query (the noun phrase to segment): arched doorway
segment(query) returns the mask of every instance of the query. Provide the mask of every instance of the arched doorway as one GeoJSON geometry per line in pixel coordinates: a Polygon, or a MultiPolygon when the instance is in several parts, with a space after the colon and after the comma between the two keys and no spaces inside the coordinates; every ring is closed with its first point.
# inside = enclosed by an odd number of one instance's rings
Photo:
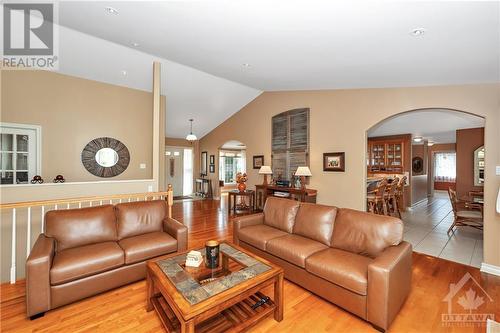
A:
{"type": "Polygon", "coordinates": [[[218,170],[217,170],[222,187],[222,192],[236,188],[236,174],[239,172],[246,173],[246,145],[238,140],[229,140],[220,146],[218,160],[218,170]]]}
{"type": "MultiPolygon", "coordinates": [[[[405,227],[405,240],[411,242],[415,251],[478,267],[482,261],[483,235],[481,230],[468,226],[454,227],[448,232],[454,221],[454,212],[447,192],[449,188],[457,192],[458,199],[468,205],[467,209],[480,213],[482,203],[474,202],[482,191],[484,180],[484,150],[481,158],[476,152],[484,145],[484,118],[464,111],[439,108],[427,108],[403,112],[380,121],[367,130],[367,192],[377,187],[384,178],[389,181],[407,176],[407,183],[402,189],[402,201],[398,201],[405,227]]],[[[387,198],[389,214],[394,207],[387,198]]],[[[397,215],[394,208],[391,215],[397,215]]]]}

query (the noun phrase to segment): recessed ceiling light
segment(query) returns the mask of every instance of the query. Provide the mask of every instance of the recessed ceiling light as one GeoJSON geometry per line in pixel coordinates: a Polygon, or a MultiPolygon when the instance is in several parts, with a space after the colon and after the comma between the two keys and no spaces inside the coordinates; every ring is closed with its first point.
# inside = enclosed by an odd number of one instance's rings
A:
{"type": "Polygon", "coordinates": [[[126,70],[122,70],[121,73],[123,76],[127,76],[128,72],[126,70]]]}
{"type": "Polygon", "coordinates": [[[248,63],[243,63],[242,66],[246,68],[248,68],[252,66],[248,63]]]}
{"type": "Polygon", "coordinates": [[[140,45],[140,44],[136,42],[132,42],[131,45],[135,47],[141,46],[140,45]]]}
{"type": "Polygon", "coordinates": [[[119,14],[118,10],[112,7],[108,7],[110,6],[106,7],[105,6],[105,11],[109,14],[117,15],[119,14]]]}
{"type": "Polygon", "coordinates": [[[422,141],[424,139],[420,136],[415,136],[413,139],[414,142],[418,143],[422,141]]]}
{"type": "Polygon", "coordinates": [[[411,30],[410,33],[412,36],[417,37],[422,36],[426,33],[426,29],[424,28],[415,28],[411,30]]]}

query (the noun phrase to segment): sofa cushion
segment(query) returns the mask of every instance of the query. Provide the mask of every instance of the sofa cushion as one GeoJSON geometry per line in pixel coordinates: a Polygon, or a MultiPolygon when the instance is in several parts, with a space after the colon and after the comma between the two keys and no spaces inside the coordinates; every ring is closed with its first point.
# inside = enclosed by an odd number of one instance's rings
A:
{"type": "Polygon", "coordinates": [[[155,200],[153,201],[145,201],[117,204],[115,207],[117,220],[118,238],[121,239],[139,235],[152,232],[163,231],[163,220],[165,219],[167,210],[166,202],[163,200],[155,200]]]}
{"type": "Polygon", "coordinates": [[[273,197],[268,197],[265,204],[263,212],[264,212],[264,224],[277,228],[288,233],[292,233],[294,223],[296,214],[300,204],[294,200],[285,199],[273,197]]]}
{"type": "Polygon", "coordinates": [[[266,245],[269,240],[287,235],[288,233],[272,227],[262,224],[254,225],[242,228],[238,232],[238,239],[251,245],[261,250],[266,251],[266,245]]]}
{"type": "Polygon", "coordinates": [[[177,251],[177,241],[170,235],[164,232],[153,232],[120,240],[118,244],[123,250],[125,254],[125,264],[131,264],[149,259],[158,256],[163,255],[177,251]]]}
{"type": "Polygon", "coordinates": [[[46,227],[45,232],[46,236],[56,239],[56,251],[61,251],[67,249],[104,242],[117,240],[116,220],[112,204],[102,206],[77,209],[54,210],[46,212],[45,219],[46,227]]]}
{"type": "Polygon", "coordinates": [[[51,285],[58,285],[110,270],[124,265],[124,252],[116,242],[104,242],[102,243],[89,245],[68,249],[56,253],[52,265],[50,272],[50,277],[51,285]]]}
{"type": "Polygon", "coordinates": [[[330,248],[323,251],[318,252],[310,256],[306,260],[306,270],[311,273],[342,287],[358,294],[363,295],[367,295],[367,283],[368,265],[374,260],[368,257],[333,248],[330,248]]]}
{"type": "Polygon", "coordinates": [[[332,240],[332,247],[338,248],[346,251],[364,255],[374,258],[378,256],[384,249],[390,246],[397,245],[402,241],[403,235],[403,224],[400,219],[392,217],[373,214],[345,208],[340,208],[337,212],[332,240]]]}
{"type": "Polygon", "coordinates": [[[300,208],[299,208],[295,219],[295,223],[293,229],[293,233],[299,235],[315,240],[329,246],[331,245],[331,240],[337,208],[336,207],[316,204],[308,203],[301,203],[300,208]]]}
{"type": "Polygon", "coordinates": [[[311,255],[315,253],[328,248],[327,246],[316,241],[296,235],[289,234],[288,235],[273,239],[268,241],[266,245],[266,251],[280,258],[303,268],[305,267],[305,260],[311,255]]]}

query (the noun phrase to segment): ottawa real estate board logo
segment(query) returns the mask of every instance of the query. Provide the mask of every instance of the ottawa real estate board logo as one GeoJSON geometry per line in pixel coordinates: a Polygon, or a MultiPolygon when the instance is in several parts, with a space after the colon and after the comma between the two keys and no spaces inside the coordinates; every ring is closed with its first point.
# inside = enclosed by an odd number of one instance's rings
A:
{"type": "Polygon", "coordinates": [[[447,312],[442,314],[442,325],[447,327],[451,326],[470,327],[485,327],[487,320],[495,320],[495,314],[487,310],[492,308],[487,305],[495,304],[495,300],[490,296],[468,271],[457,283],[450,283],[448,292],[442,301],[447,303],[447,312]]]}
{"type": "Polygon", "coordinates": [[[55,4],[50,2],[38,3],[23,3],[5,2],[2,5],[3,32],[2,55],[2,69],[42,69],[53,70],[58,68],[58,33],[56,17],[57,15],[55,4]]]}

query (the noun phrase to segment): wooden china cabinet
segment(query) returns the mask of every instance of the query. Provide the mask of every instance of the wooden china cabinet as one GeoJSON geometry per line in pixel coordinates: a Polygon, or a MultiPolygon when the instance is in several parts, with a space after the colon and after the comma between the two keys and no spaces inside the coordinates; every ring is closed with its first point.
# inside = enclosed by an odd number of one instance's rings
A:
{"type": "Polygon", "coordinates": [[[367,161],[368,173],[403,173],[405,169],[404,160],[404,140],[402,139],[387,140],[379,139],[369,139],[368,143],[367,161]]]}

